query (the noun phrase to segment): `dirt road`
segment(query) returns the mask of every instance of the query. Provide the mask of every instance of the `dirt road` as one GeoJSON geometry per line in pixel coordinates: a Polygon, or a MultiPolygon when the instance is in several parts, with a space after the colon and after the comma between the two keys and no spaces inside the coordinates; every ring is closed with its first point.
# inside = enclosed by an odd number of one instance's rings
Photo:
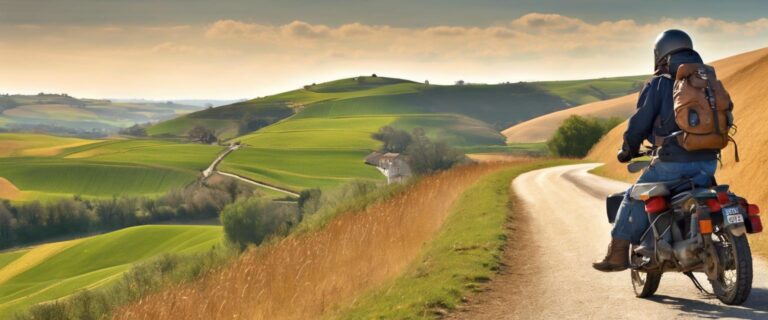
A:
{"type": "MultiPolygon", "coordinates": [[[[725,306],[715,298],[699,294],[686,277],[680,274],[665,274],[656,297],[648,300],[634,298],[628,271],[608,274],[597,272],[591,268],[591,262],[605,253],[610,227],[605,218],[604,195],[625,189],[628,185],[586,173],[596,164],[580,164],[533,171],[520,176],[512,184],[524,208],[515,213],[523,216],[517,219],[511,246],[506,254],[505,263],[516,267],[506,266],[491,283],[489,290],[476,296],[465,310],[454,314],[451,318],[482,319],[631,319],[718,318],[747,319],[768,318],[768,286],[765,261],[754,258],[755,275],[752,296],[743,307],[725,306]]],[[[704,275],[696,274],[706,288],[711,290],[704,275]]]]}

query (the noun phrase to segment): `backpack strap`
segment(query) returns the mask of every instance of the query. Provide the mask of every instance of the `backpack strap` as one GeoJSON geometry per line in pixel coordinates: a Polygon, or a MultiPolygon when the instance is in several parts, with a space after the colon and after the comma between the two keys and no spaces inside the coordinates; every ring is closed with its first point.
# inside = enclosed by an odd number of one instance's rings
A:
{"type": "Polygon", "coordinates": [[[735,140],[732,136],[728,135],[728,140],[733,143],[734,149],[735,162],[739,162],[740,160],[738,150],[738,146],[735,140]]]}

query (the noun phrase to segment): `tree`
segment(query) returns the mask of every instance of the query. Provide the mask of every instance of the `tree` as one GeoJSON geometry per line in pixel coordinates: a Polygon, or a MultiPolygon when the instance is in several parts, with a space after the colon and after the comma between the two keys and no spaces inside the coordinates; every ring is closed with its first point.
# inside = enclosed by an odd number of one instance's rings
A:
{"type": "Polygon", "coordinates": [[[4,244],[10,244],[15,241],[14,232],[14,219],[11,213],[6,206],[5,202],[0,202],[0,248],[4,247],[3,243],[4,244]]]}
{"type": "Polygon", "coordinates": [[[120,134],[132,136],[141,137],[147,136],[146,127],[146,126],[138,124],[134,124],[133,126],[123,129],[119,131],[120,134]]]}
{"type": "Polygon", "coordinates": [[[295,224],[296,218],[296,212],[285,205],[258,198],[250,198],[236,202],[225,207],[221,214],[221,221],[227,239],[233,243],[240,245],[241,248],[245,248],[249,244],[259,244],[271,236],[280,234],[284,234],[295,224]]]}
{"type": "Polygon", "coordinates": [[[425,131],[421,128],[415,128],[412,133],[412,137],[413,141],[409,144],[405,152],[408,156],[408,162],[413,172],[417,174],[427,174],[448,169],[456,165],[467,161],[466,156],[461,152],[450,147],[443,141],[433,142],[426,136],[425,131]]]}
{"type": "Polygon", "coordinates": [[[413,139],[408,132],[401,130],[397,130],[390,126],[385,126],[380,128],[378,132],[372,134],[372,138],[383,143],[380,151],[385,152],[389,152],[400,153],[404,152],[413,139]]]}
{"type": "Polygon", "coordinates": [[[605,134],[621,122],[621,119],[616,118],[606,119],[581,117],[577,115],[572,115],[563,122],[554,135],[547,143],[547,147],[552,155],[564,157],[584,157],[589,151],[601,138],[605,134]]]}
{"type": "Polygon", "coordinates": [[[461,80],[459,80],[454,83],[458,86],[464,85],[465,83],[465,81],[461,80]]]}
{"type": "Polygon", "coordinates": [[[192,141],[208,144],[214,143],[218,141],[218,139],[215,134],[214,131],[202,126],[196,126],[188,132],[188,138],[192,141]]]}

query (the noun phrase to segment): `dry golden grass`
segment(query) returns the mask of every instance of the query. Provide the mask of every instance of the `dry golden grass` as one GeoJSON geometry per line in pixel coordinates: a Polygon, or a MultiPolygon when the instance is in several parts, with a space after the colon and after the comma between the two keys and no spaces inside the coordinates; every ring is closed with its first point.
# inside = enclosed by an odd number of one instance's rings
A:
{"type": "Polygon", "coordinates": [[[587,116],[607,118],[616,117],[625,118],[631,115],[634,110],[636,101],[637,94],[634,94],[608,100],[595,102],[544,115],[521,123],[504,130],[502,133],[507,139],[507,143],[531,143],[547,141],[550,138],[565,119],[573,115],[587,116]]]}
{"type": "Polygon", "coordinates": [[[55,156],[61,154],[65,149],[72,148],[95,143],[99,141],[93,140],[85,140],[67,144],[47,147],[26,149],[21,151],[20,154],[23,156],[42,157],[46,157],[55,156]]]}
{"type": "Polygon", "coordinates": [[[517,162],[521,161],[530,160],[531,157],[516,155],[500,153],[485,153],[481,154],[467,154],[467,157],[476,162],[481,163],[509,162],[517,162]]]}
{"type": "Polygon", "coordinates": [[[21,191],[11,182],[4,178],[0,177],[0,199],[17,200],[21,195],[21,191]]]}
{"type": "Polygon", "coordinates": [[[39,264],[48,258],[82,241],[84,239],[76,239],[74,240],[64,241],[39,245],[33,248],[23,255],[0,270],[0,284],[25,271],[39,264]]]}
{"type": "MultiPolygon", "coordinates": [[[[720,78],[731,95],[735,106],[734,115],[739,129],[735,137],[738,143],[741,162],[735,163],[732,146],[723,151],[723,167],[718,172],[717,177],[720,183],[727,183],[732,186],[732,190],[763,207],[768,209],[768,190],[765,186],[768,179],[768,167],[766,163],[768,156],[768,47],[718,61],[714,63],[720,78]]],[[[626,129],[626,123],[610,131],[591,151],[587,158],[607,164],[601,169],[605,175],[624,179],[631,178],[626,172],[625,166],[618,163],[615,159],[616,150],[621,146],[623,133],[626,129]]],[[[752,237],[754,247],[764,256],[768,256],[768,237],[761,235],[752,237]]]]}
{"type": "Polygon", "coordinates": [[[451,206],[461,193],[483,176],[510,165],[508,162],[465,166],[424,178],[406,192],[385,201],[374,204],[362,211],[340,215],[322,229],[313,232],[291,236],[276,243],[248,251],[234,263],[195,282],[171,288],[147,297],[136,303],[118,310],[115,319],[303,319],[318,318],[329,311],[349,306],[357,295],[396,277],[418,256],[424,244],[434,237],[445,220],[451,206]]]}

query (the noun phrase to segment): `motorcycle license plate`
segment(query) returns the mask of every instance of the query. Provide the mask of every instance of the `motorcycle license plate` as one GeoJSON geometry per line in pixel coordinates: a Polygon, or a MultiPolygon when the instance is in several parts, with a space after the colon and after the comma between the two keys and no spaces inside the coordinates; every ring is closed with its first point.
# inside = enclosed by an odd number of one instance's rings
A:
{"type": "Polygon", "coordinates": [[[725,222],[729,225],[739,223],[743,223],[744,221],[742,214],[741,214],[739,209],[736,205],[732,207],[726,207],[722,209],[725,222]]]}

